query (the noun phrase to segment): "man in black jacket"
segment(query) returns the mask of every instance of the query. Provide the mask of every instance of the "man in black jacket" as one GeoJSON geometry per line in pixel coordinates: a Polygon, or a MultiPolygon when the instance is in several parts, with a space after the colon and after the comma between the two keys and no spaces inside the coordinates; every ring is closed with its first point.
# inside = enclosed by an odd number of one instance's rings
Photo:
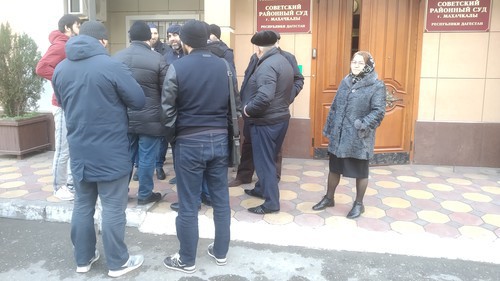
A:
{"type": "Polygon", "coordinates": [[[167,65],[160,54],[152,50],[150,45],[151,33],[149,26],[143,21],[136,21],[131,27],[129,31],[131,42],[129,47],[117,53],[114,57],[128,66],[132,71],[134,77],[142,88],[146,97],[146,105],[140,110],[128,108],[129,128],[128,133],[131,141],[132,161],[137,157],[139,160],[137,173],[139,181],[138,204],[141,205],[161,200],[161,193],[153,192],[154,184],[153,180],[156,158],[160,145],[160,141],[166,130],[161,123],[161,92],[167,69],[167,65]]]}
{"type": "MultiPolygon", "coordinates": [[[[227,184],[229,187],[233,187],[252,182],[252,178],[255,170],[253,161],[252,150],[252,145],[249,127],[245,121],[243,128],[244,139],[242,145],[240,164],[238,167],[236,178],[227,184]]],[[[303,87],[304,81],[304,77],[300,72],[298,66],[297,61],[294,55],[286,51],[282,50],[279,46],[280,34],[274,31],[276,34],[278,39],[275,45],[279,51],[289,62],[293,68],[294,78],[294,86],[290,94],[290,104],[294,101],[295,97],[299,94],[303,87]]],[[[255,70],[259,59],[255,53],[254,53],[250,59],[249,65],[245,71],[244,78],[241,89],[242,96],[246,90],[248,80],[255,70]]],[[[281,176],[282,158],[282,151],[280,150],[276,158],[276,171],[278,179],[279,180],[281,176]]]]}
{"type": "Polygon", "coordinates": [[[190,20],[183,25],[180,34],[184,50],[187,55],[171,64],[168,69],[163,88],[162,103],[163,121],[167,129],[166,140],[174,143],[174,164],[177,180],[177,190],[179,201],[179,209],[176,221],[176,230],[180,245],[179,252],[164,259],[164,264],[167,268],[187,273],[194,273],[198,240],[198,209],[203,179],[205,178],[212,199],[215,229],[215,241],[208,246],[208,253],[218,265],[226,265],[226,256],[229,246],[231,213],[229,203],[229,192],[227,188],[228,140],[227,117],[229,113],[230,92],[228,87],[229,79],[225,62],[207,50],[207,35],[205,25],[198,20],[190,20]]]}
{"type": "Polygon", "coordinates": [[[242,94],[244,121],[248,126],[252,143],[260,149],[253,149],[252,154],[254,162],[259,164],[255,168],[259,179],[254,189],[244,191],[249,195],[265,199],[265,202],[261,205],[248,209],[249,212],[260,214],[274,213],[280,210],[278,182],[276,174],[276,159],[285,137],[290,117],[289,106],[291,102],[290,94],[293,86],[293,70],[291,65],[275,45],[278,39],[277,33],[266,30],[257,33],[252,37],[251,42],[258,47],[257,51],[258,63],[254,72],[248,79],[246,88],[242,94]]]}

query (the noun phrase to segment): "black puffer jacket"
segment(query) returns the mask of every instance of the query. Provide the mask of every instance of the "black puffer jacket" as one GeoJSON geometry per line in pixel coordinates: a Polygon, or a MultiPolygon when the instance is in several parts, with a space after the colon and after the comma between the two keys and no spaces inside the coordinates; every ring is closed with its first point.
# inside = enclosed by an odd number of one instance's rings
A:
{"type": "Polygon", "coordinates": [[[277,48],[273,47],[262,56],[259,60],[256,69],[249,79],[245,86],[245,93],[242,97],[244,110],[250,116],[245,120],[258,125],[267,125],[276,124],[288,120],[290,116],[289,106],[291,102],[290,98],[290,94],[294,85],[294,72],[292,67],[285,57],[281,54],[277,48]]]}
{"type": "Polygon", "coordinates": [[[133,76],[142,88],[146,99],[146,104],[141,110],[128,109],[129,126],[128,133],[141,134],[153,136],[164,136],[165,130],[161,123],[161,91],[168,66],[167,65],[161,54],[151,50],[149,45],[140,41],[132,41],[129,47],[115,54],[113,57],[122,62],[131,69],[133,76]]]}

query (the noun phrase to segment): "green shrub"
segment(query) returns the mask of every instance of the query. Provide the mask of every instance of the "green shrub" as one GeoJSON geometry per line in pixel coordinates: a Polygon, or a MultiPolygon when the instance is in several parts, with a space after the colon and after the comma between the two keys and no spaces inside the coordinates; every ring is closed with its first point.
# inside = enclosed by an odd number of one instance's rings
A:
{"type": "Polygon", "coordinates": [[[4,115],[8,117],[22,116],[29,112],[38,110],[37,102],[39,101],[41,92],[43,88],[43,79],[35,74],[35,69],[37,64],[41,57],[41,55],[34,40],[25,33],[21,34],[13,33],[9,23],[4,24],[2,23],[0,27],[0,104],[3,109],[4,115]]]}

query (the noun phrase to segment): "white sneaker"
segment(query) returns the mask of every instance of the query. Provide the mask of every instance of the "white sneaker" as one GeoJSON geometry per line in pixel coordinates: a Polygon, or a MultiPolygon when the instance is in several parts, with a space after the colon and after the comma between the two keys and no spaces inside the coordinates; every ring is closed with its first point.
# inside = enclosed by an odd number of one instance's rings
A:
{"type": "Polygon", "coordinates": [[[144,256],[142,255],[132,255],[134,256],[129,256],[129,258],[127,262],[118,270],[109,270],[108,275],[108,276],[113,277],[118,277],[123,275],[135,269],[136,269],[142,265],[144,261],[144,256]]]}
{"type": "Polygon", "coordinates": [[[214,253],[213,249],[214,245],[214,243],[211,243],[208,247],[207,251],[208,255],[214,259],[217,265],[222,266],[227,264],[227,258],[217,258],[214,253]]]}
{"type": "Polygon", "coordinates": [[[90,271],[91,268],[93,263],[97,261],[99,259],[100,255],[98,250],[96,250],[95,253],[94,257],[90,260],[88,265],[82,266],[77,266],[76,272],[79,273],[86,273],[86,272],[90,271]]]}
{"type": "Polygon", "coordinates": [[[74,194],[66,187],[68,186],[61,186],[59,189],[54,192],[54,196],[61,200],[65,201],[74,200],[74,194]]]}

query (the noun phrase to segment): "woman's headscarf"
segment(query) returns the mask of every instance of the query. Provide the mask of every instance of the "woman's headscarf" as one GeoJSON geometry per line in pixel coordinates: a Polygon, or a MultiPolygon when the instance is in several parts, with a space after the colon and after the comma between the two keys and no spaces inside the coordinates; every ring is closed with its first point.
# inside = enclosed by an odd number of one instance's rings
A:
{"type": "Polygon", "coordinates": [[[349,76],[351,77],[353,85],[361,80],[368,74],[374,71],[375,64],[374,60],[372,56],[369,52],[365,51],[358,51],[353,55],[352,59],[357,55],[362,56],[364,60],[365,64],[364,68],[362,70],[358,75],[354,75],[351,70],[349,76]]]}

